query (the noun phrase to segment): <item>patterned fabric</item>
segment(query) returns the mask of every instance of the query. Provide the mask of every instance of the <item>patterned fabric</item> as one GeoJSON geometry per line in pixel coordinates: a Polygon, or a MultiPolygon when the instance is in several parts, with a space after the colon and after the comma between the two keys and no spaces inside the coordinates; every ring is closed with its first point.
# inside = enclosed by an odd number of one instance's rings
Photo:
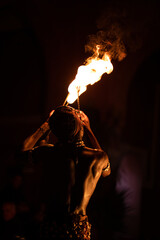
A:
{"type": "Polygon", "coordinates": [[[73,214],[69,216],[67,222],[64,224],[60,224],[55,221],[50,222],[48,221],[43,222],[42,226],[41,227],[41,240],[85,240],[90,240],[91,238],[91,225],[88,221],[88,218],[89,217],[76,214],[73,214]]]}

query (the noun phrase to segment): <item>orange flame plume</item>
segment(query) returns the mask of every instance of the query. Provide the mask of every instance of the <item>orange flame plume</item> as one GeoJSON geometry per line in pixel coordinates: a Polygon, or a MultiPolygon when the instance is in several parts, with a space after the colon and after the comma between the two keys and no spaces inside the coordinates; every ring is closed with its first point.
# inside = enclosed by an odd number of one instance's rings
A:
{"type": "Polygon", "coordinates": [[[96,52],[93,56],[88,58],[85,65],[81,65],[78,69],[77,74],[75,78],[70,84],[68,88],[68,92],[69,92],[66,99],[65,100],[64,105],[65,105],[67,100],[68,104],[72,104],[81,94],[87,90],[87,85],[92,85],[100,80],[102,75],[105,73],[110,74],[113,70],[113,66],[110,60],[109,55],[108,53],[104,53],[102,58],[99,58],[99,49],[100,49],[99,45],[97,45],[96,52]]]}

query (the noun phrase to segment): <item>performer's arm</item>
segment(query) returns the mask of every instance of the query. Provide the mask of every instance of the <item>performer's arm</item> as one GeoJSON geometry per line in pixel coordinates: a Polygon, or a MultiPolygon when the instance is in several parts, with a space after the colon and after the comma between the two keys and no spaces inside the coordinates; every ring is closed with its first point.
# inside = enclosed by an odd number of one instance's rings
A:
{"type": "Polygon", "coordinates": [[[80,117],[84,127],[85,133],[86,133],[90,143],[91,147],[93,148],[102,150],[102,149],[99,143],[92,130],[91,131],[90,123],[88,117],[84,114],[85,113],[81,111],[80,113],[80,117]]]}
{"type": "MultiPolygon", "coordinates": [[[[30,136],[26,138],[22,145],[22,149],[20,150],[24,151],[27,151],[32,149],[43,135],[46,135],[47,131],[48,133],[50,129],[48,121],[50,119],[48,118],[46,122],[45,122],[40,126],[41,127],[37,129],[36,132],[35,132],[30,136]]],[[[52,110],[49,115],[49,118],[54,112],[54,110],[52,110]]]]}
{"type": "Polygon", "coordinates": [[[49,125],[47,121],[43,123],[40,127],[40,128],[37,129],[36,132],[35,132],[30,136],[26,138],[22,145],[22,151],[26,151],[32,149],[36,144],[41,137],[49,131],[50,127],[49,129],[49,125]]]}
{"type": "MultiPolygon", "coordinates": [[[[110,175],[111,171],[109,159],[107,154],[105,153],[104,159],[103,163],[102,176],[105,177],[109,175],[110,175]]],[[[97,139],[91,129],[92,128],[87,128],[88,134],[89,139],[90,137],[90,141],[93,147],[95,148],[103,151],[100,145],[99,144],[98,140],[97,139]]]]}
{"type": "MultiPolygon", "coordinates": [[[[81,115],[81,119],[83,123],[83,127],[84,126],[88,137],[92,148],[98,149],[103,151],[99,143],[92,130],[91,129],[88,117],[81,111],[80,113],[81,115]]],[[[105,177],[109,175],[110,175],[111,171],[109,159],[107,154],[105,152],[104,157],[103,166],[104,164],[102,171],[102,176],[105,177]]]]}
{"type": "Polygon", "coordinates": [[[110,175],[111,173],[111,169],[109,159],[107,154],[105,152],[104,161],[104,165],[102,171],[102,176],[105,177],[110,175]]]}
{"type": "Polygon", "coordinates": [[[98,149],[102,150],[102,149],[99,143],[92,130],[90,129],[92,128],[85,128],[86,132],[87,135],[90,142],[92,148],[98,149]]]}

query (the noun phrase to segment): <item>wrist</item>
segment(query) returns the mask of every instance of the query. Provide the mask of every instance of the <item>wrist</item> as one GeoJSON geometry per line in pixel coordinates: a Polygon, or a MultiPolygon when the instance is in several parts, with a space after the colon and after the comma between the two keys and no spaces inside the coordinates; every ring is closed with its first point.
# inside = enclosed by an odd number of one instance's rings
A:
{"type": "Polygon", "coordinates": [[[40,128],[39,127],[40,130],[43,134],[47,132],[46,131],[50,130],[49,129],[49,125],[48,122],[44,122],[46,123],[42,124],[40,128]]]}
{"type": "Polygon", "coordinates": [[[41,127],[39,129],[41,133],[42,131],[43,135],[45,132],[43,128],[41,127]]]}

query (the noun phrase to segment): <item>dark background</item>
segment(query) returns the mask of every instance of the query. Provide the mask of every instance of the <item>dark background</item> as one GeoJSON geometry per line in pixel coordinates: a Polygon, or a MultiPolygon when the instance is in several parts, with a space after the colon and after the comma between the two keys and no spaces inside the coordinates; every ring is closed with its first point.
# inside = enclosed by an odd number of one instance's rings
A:
{"type": "Polygon", "coordinates": [[[69,83],[74,79],[78,68],[86,59],[90,55],[84,51],[90,34],[96,35],[99,30],[112,33],[111,25],[116,26],[114,30],[116,34],[111,36],[110,41],[115,41],[117,35],[125,46],[126,57],[121,61],[115,57],[111,60],[115,69],[110,75],[104,74],[100,82],[88,87],[88,91],[83,94],[80,98],[81,109],[87,113],[95,133],[103,148],[110,153],[113,167],[117,165],[118,159],[122,152],[130,150],[140,154],[143,167],[143,189],[141,225],[142,236],[155,236],[159,226],[152,220],[158,218],[159,196],[160,185],[159,176],[160,165],[159,160],[160,155],[159,150],[160,139],[159,135],[160,99],[160,79],[159,75],[160,63],[159,57],[160,23],[159,1],[99,1],[95,3],[90,1],[66,2],[46,0],[32,0],[24,1],[0,0],[0,7],[0,112],[1,139],[0,144],[0,159],[1,163],[0,172],[1,188],[5,184],[7,167],[14,162],[13,154],[16,148],[47,119],[50,111],[63,103],[66,96],[69,83]]]}

